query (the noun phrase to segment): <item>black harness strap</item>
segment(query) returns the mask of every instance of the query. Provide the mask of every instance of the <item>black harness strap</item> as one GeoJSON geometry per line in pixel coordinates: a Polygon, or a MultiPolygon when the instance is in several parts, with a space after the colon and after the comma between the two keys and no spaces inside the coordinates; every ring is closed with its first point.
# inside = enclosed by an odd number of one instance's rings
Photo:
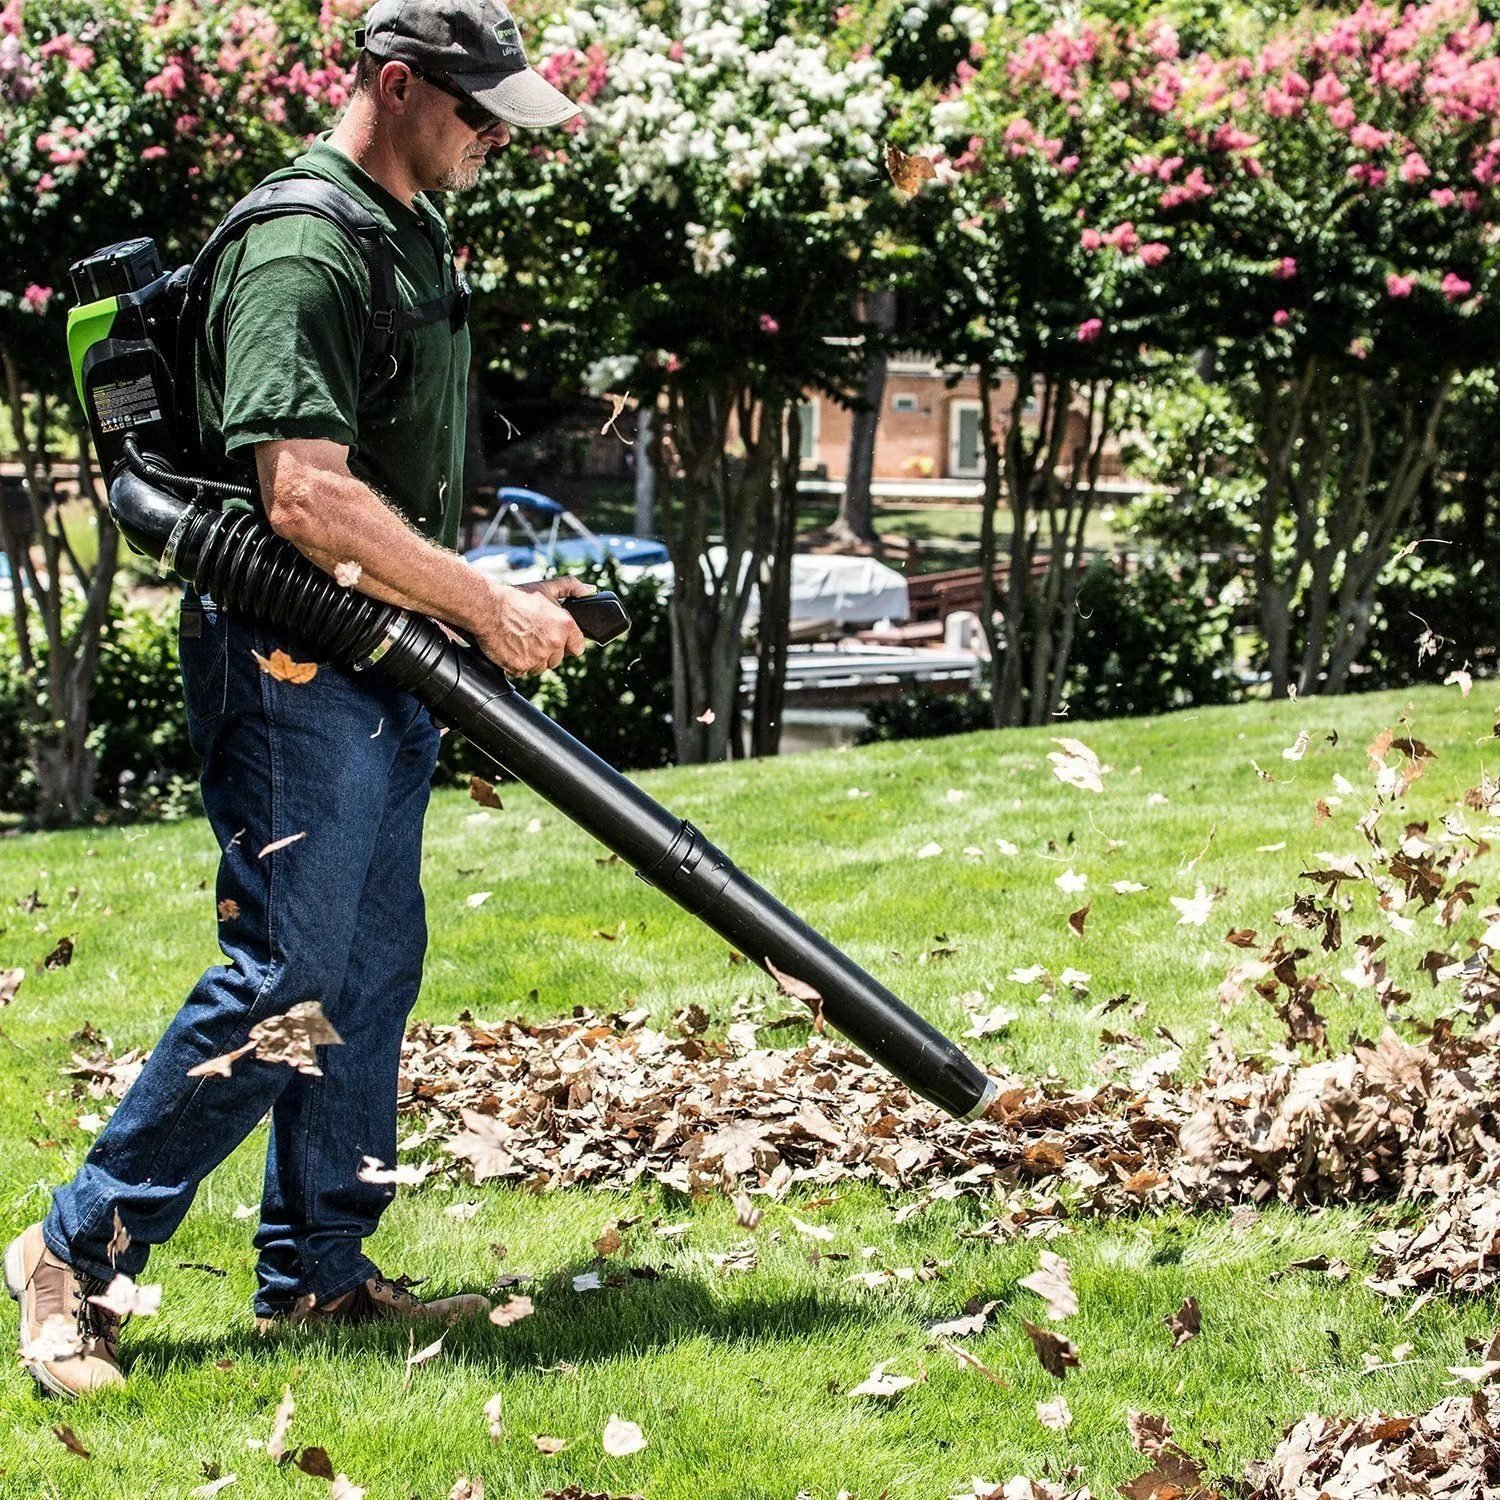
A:
{"type": "Polygon", "coordinates": [[[331,222],[351,241],[363,257],[370,280],[372,313],[363,348],[362,366],[369,379],[388,379],[396,373],[390,347],[396,333],[447,320],[455,334],[466,324],[471,290],[455,269],[455,286],[439,298],[413,308],[402,308],[396,281],[394,258],[384,232],[375,217],[345,190],[325,180],[308,176],[271,181],[252,191],[233,208],[207,240],[188,273],[179,331],[179,375],[190,374],[193,346],[205,315],[215,269],[224,250],[254,224],[293,214],[310,214],[331,222]]]}

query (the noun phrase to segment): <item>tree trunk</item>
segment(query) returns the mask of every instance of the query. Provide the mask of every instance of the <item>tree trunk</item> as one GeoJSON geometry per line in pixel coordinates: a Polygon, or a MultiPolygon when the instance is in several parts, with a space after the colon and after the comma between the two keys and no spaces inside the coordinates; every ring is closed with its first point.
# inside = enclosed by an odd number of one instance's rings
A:
{"type": "Polygon", "coordinates": [[[983,485],[979,548],[980,588],[980,623],[990,650],[989,671],[992,719],[997,728],[1003,726],[1000,710],[1009,656],[1008,637],[997,606],[995,575],[997,557],[996,520],[1002,484],[1003,458],[1001,444],[994,430],[993,392],[994,376],[990,365],[982,362],[978,369],[981,439],[983,462],[983,485]]]}
{"type": "Polygon", "coordinates": [[[654,438],[656,413],[654,403],[643,400],[637,414],[634,485],[634,523],[636,534],[649,537],[654,534],[657,473],[655,455],[659,455],[659,445],[654,438]]]}
{"type": "Polygon", "coordinates": [[[776,444],[778,453],[767,507],[770,530],[760,586],[760,613],[757,631],[757,662],[752,729],[752,755],[769,756],[779,753],[789,650],[791,596],[799,495],[801,415],[796,399],[781,402],[783,410],[773,423],[772,431],[785,437],[776,444]]]}
{"type": "Polygon", "coordinates": [[[1328,693],[1343,692],[1349,675],[1365,645],[1373,621],[1375,593],[1394,546],[1437,459],[1437,435],[1453,372],[1442,372],[1425,396],[1401,402],[1403,440],[1398,458],[1387,479],[1381,500],[1370,512],[1359,547],[1351,547],[1339,593],[1325,680],[1328,693]],[[1418,421],[1416,413],[1425,404],[1426,415],[1418,421]]]}
{"type": "Polygon", "coordinates": [[[670,438],[683,470],[680,504],[666,485],[661,492],[664,531],[674,566],[674,586],[669,610],[674,660],[674,736],[679,763],[725,760],[737,735],[741,642],[749,597],[759,571],[765,488],[775,454],[768,440],[766,415],[747,392],[723,381],[669,389],[663,436],[670,438]],[[736,467],[725,452],[730,413],[735,414],[747,457],[736,467]],[[725,552],[722,568],[713,568],[709,556],[710,521],[719,520],[725,552]]]}
{"type": "Polygon", "coordinates": [[[887,340],[895,322],[896,298],[893,290],[881,289],[866,294],[866,343],[864,384],[852,416],[850,442],[845,482],[839,513],[829,532],[834,540],[847,544],[875,545],[877,538],[874,530],[871,492],[875,451],[888,370],[887,340]]]}
{"type": "Polygon", "coordinates": [[[1293,380],[1284,384],[1277,371],[1261,372],[1257,446],[1262,479],[1254,569],[1258,610],[1274,700],[1285,695],[1291,683],[1291,611],[1316,539],[1317,499],[1327,461],[1326,379],[1317,356],[1312,356],[1293,380]],[[1320,449],[1311,467],[1316,479],[1309,488],[1305,448],[1320,449]],[[1282,538],[1280,522],[1287,512],[1294,526],[1290,541],[1282,538]]]}
{"type": "Polygon", "coordinates": [[[91,572],[80,567],[68,543],[41,441],[33,443],[26,429],[24,396],[18,368],[9,350],[0,348],[10,425],[21,457],[34,534],[44,556],[45,585],[29,548],[21,546],[6,518],[3,539],[15,573],[13,591],[28,590],[46,642],[45,656],[35,652],[30,636],[30,606],[23,600],[16,607],[21,659],[35,709],[27,734],[38,791],[37,820],[46,826],[77,822],[88,814],[94,803],[96,761],[88,745],[90,696],[104,630],[108,627],[111,588],[116,567],[118,535],[96,484],[82,424],[75,424],[82,456],[79,469],[80,491],[92,504],[98,528],[98,557],[91,572]],[[65,558],[69,562],[83,596],[82,610],[70,624],[65,618],[65,558]]]}

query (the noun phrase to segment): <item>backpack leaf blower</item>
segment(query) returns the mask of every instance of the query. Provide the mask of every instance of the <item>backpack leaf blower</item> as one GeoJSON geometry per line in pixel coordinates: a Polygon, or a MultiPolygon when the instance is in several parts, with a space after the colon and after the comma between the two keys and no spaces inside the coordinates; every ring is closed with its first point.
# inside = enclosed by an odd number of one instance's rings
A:
{"type": "MultiPolygon", "coordinates": [[[[455,641],[434,622],[337,584],[249,509],[219,510],[204,501],[230,496],[251,499],[249,489],[181,474],[164,454],[178,451],[169,422],[177,404],[161,342],[180,333],[172,316],[149,320],[167,282],[149,240],[105,249],[73,269],[81,303],[69,316],[69,338],[80,394],[106,472],[111,513],[127,541],[230,611],[295,631],[326,655],[356,668],[372,668],[416,697],[437,717],[630,864],[638,874],[770,973],[812,986],[826,1021],[919,1095],[961,1121],[981,1117],[996,1095],[997,1085],[956,1045],[741,871],[691,824],[673,815],[530,703],[495,665],[473,646],[455,641]]],[[[629,627],[618,599],[598,594],[569,602],[585,635],[608,640],[629,627]]]]}

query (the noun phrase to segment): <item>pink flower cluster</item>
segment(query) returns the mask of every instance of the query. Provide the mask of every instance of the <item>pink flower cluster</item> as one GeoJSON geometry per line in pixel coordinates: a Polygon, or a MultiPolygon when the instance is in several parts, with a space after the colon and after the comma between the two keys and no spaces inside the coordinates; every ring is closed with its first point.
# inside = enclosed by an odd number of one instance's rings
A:
{"type": "Polygon", "coordinates": [[[174,56],[167,61],[156,75],[145,82],[144,89],[147,94],[156,94],[167,100],[174,100],[187,89],[187,75],[183,60],[180,56],[174,56]]]}
{"type": "Polygon", "coordinates": [[[603,91],[608,80],[608,55],[603,45],[593,44],[584,52],[574,48],[563,48],[540,60],[535,67],[545,80],[582,104],[588,105],[603,91]]]}
{"type": "MultiPolygon", "coordinates": [[[[63,57],[70,68],[86,72],[93,66],[95,59],[95,49],[77,42],[71,34],[64,32],[44,42],[38,50],[38,55],[44,59],[59,56],[63,57]]],[[[17,5],[17,19],[19,22],[19,5],[17,5]]]]}
{"type": "Polygon", "coordinates": [[[1202,168],[1194,166],[1182,182],[1170,186],[1160,195],[1159,202],[1163,210],[1170,210],[1185,204],[1203,200],[1212,196],[1215,189],[1208,182],[1202,168]]]}
{"type": "Polygon", "coordinates": [[[1025,37],[1007,62],[1011,82],[1018,84],[1039,83],[1051,94],[1062,101],[1075,101],[1081,98],[1085,72],[1095,57],[1100,39],[1091,28],[1084,26],[1075,31],[1062,27],[1025,37]]]}
{"type": "Polygon", "coordinates": [[[52,288],[33,283],[26,286],[21,296],[21,306],[24,311],[38,315],[44,314],[54,293],[52,288]]]}

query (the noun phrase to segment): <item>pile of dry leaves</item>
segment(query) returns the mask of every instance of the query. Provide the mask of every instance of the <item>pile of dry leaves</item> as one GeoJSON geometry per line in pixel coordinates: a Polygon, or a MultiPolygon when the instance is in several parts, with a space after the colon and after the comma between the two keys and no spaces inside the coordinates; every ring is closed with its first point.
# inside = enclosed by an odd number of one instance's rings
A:
{"type": "MultiPolygon", "coordinates": [[[[1449,1500],[1492,1500],[1500,1491],[1500,1435],[1490,1421],[1490,1400],[1482,1389],[1470,1395],[1449,1397],[1421,1416],[1392,1416],[1376,1413],[1352,1419],[1308,1416],[1289,1430],[1269,1461],[1250,1464],[1241,1480],[1210,1478],[1204,1466],[1171,1441],[1171,1429],[1163,1419],[1132,1414],[1130,1428],[1133,1444],[1151,1463],[1150,1469],[1117,1490],[1129,1500],[1346,1500],[1368,1500],[1397,1495],[1449,1500]]],[[[1091,1500],[1092,1491],[1070,1475],[1055,1483],[1020,1477],[996,1486],[977,1478],[968,1493],[953,1500],[1091,1500]]]]}

